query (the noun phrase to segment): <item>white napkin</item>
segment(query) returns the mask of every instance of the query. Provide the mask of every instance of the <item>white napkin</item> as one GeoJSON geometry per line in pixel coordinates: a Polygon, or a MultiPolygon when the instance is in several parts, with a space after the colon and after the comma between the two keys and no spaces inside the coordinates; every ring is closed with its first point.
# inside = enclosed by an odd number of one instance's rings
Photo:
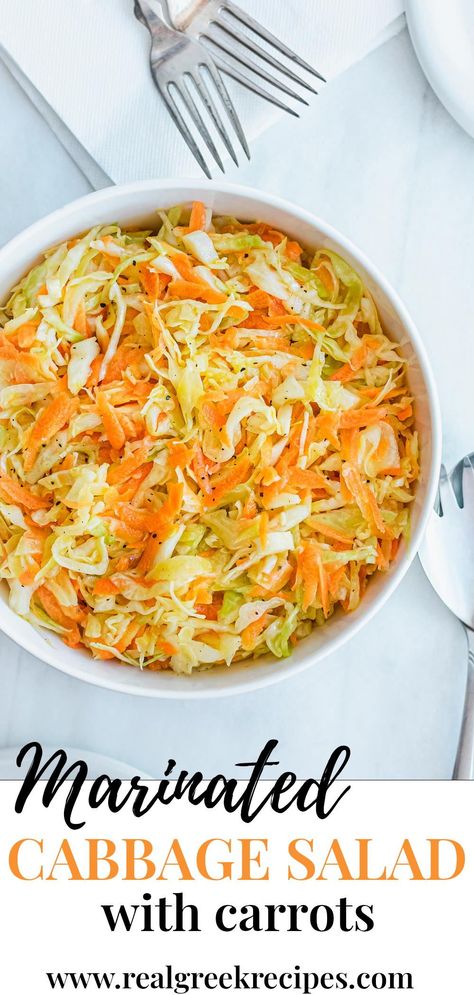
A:
{"type": "MultiPolygon", "coordinates": [[[[82,144],[115,182],[158,177],[199,174],[200,170],[168,116],[149,74],[149,34],[133,15],[133,0],[28,0],[0,0],[0,19],[3,45],[82,144]]],[[[240,0],[240,5],[329,79],[387,39],[400,28],[404,0],[240,0]]],[[[259,137],[282,113],[229,80],[229,85],[249,140],[259,137]]],[[[40,150],[32,150],[32,154],[40,157],[40,150]]]]}

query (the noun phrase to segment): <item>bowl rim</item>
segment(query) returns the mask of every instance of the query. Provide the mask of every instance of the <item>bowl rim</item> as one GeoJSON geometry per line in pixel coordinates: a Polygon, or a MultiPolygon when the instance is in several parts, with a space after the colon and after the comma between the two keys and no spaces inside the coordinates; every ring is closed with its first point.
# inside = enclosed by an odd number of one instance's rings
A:
{"type": "Polygon", "coordinates": [[[399,585],[417,555],[436,497],[441,459],[442,428],[438,391],[425,346],[416,325],[399,294],[377,266],[358,245],[318,215],[280,196],[238,183],[197,178],[158,179],[113,185],[79,197],[39,219],[21,231],[0,248],[0,269],[27,246],[31,240],[59,222],[65,225],[83,211],[99,203],[102,209],[117,200],[123,203],[141,194],[156,193],[157,197],[174,189],[184,202],[193,199],[196,193],[240,197],[259,202],[263,210],[267,207],[286,212],[335,242],[345,252],[356,260],[379,288],[398,316],[416,354],[425,387],[431,424],[431,458],[425,481],[425,491],[415,529],[401,558],[387,575],[383,586],[368,607],[352,617],[350,626],[314,650],[309,651],[305,658],[287,668],[273,668],[260,672],[257,666],[242,672],[242,679],[238,684],[209,687],[203,680],[202,689],[186,686],[186,679],[182,679],[183,688],[144,684],[131,685],[121,679],[122,667],[105,672],[78,668],[58,657],[57,652],[46,643],[40,649],[26,635],[14,633],[14,615],[11,624],[8,616],[0,618],[0,630],[14,642],[38,659],[66,675],[107,690],[142,697],[190,700],[200,698],[219,698],[257,691],[301,673],[339,649],[368,623],[385,604],[399,585]]]}

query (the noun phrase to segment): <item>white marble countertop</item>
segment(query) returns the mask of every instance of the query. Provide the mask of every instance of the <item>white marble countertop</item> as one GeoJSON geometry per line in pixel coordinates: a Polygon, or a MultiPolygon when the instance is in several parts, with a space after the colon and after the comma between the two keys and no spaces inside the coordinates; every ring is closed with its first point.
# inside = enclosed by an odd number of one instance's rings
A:
{"type": "MultiPolygon", "coordinates": [[[[38,739],[45,743],[68,744],[115,757],[159,776],[168,757],[204,773],[229,772],[236,761],[252,760],[268,737],[280,739],[280,761],[303,776],[318,775],[331,750],[340,743],[350,744],[352,755],[348,774],[355,778],[448,778],[451,774],[460,722],[467,655],[463,629],[436,598],[416,561],[389,604],[346,647],[306,673],[267,690],[221,700],[179,702],[141,699],[109,692],[72,680],[43,664],[0,635],[0,748],[38,739]]],[[[424,337],[437,377],[443,411],[445,460],[449,466],[474,447],[473,324],[470,301],[474,263],[474,143],[449,117],[430,90],[418,66],[405,31],[333,82],[301,122],[285,121],[255,144],[251,163],[239,171],[227,169],[231,179],[273,191],[307,207],[346,233],[370,255],[404,297],[424,337]]],[[[87,182],[5,70],[0,65],[0,110],[4,134],[8,136],[0,161],[0,244],[37,217],[88,191],[87,182]]]]}

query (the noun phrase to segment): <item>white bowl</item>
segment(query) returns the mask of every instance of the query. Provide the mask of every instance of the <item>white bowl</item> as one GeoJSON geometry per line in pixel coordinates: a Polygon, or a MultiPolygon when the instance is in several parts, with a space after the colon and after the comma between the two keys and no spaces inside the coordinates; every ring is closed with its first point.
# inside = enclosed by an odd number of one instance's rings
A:
{"type": "Polygon", "coordinates": [[[91,683],[118,691],[148,696],[180,698],[222,696],[256,689],[302,671],[342,645],[369,621],[397,587],[417,552],[435,496],[440,458],[440,421],[436,390],[424,348],[416,328],[398,296],[382,275],[358,248],[324,222],[298,207],[260,191],[236,185],[203,181],[156,180],[108,188],[79,199],[41,220],[16,237],[0,251],[0,302],[4,300],[13,286],[32,266],[44,250],[99,223],[119,222],[123,226],[156,226],[156,210],[196,199],[205,200],[216,212],[233,215],[243,220],[263,220],[279,228],[307,246],[327,246],[343,255],[361,275],[376,301],[384,328],[396,340],[405,343],[405,353],[410,359],[409,375],[410,389],[416,399],[416,417],[421,446],[421,475],[412,509],[412,530],[409,545],[401,548],[396,562],[387,574],[379,574],[372,579],[360,607],[351,615],[336,614],[324,627],[317,629],[299,644],[288,659],[280,660],[265,658],[261,661],[217,668],[188,677],[180,677],[171,672],[148,672],[115,663],[95,661],[87,651],[71,650],[54,634],[40,632],[8,608],[6,584],[0,594],[0,629],[27,651],[63,672],[91,683]]]}

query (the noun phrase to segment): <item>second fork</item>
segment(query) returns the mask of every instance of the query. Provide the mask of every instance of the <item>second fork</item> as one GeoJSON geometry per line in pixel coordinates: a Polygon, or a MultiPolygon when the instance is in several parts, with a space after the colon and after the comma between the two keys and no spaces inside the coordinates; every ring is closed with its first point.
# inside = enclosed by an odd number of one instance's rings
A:
{"type": "Polygon", "coordinates": [[[241,124],[219,70],[211,56],[198,41],[168,26],[149,0],[135,0],[134,8],[137,19],[148,28],[151,38],[150,66],[153,79],[171,117],[194,156],[206,175],[211,178],[210,169],[195,138],[183,111],[187,114],[217,165],[224,172],[222,160],[202,111],[206,112],[225,148],[233,160],[238,165],[236,153],[215,101],[215,93],[219,97],[234,131],[247,157],[250,158],[249,148],[241,124]]]}

